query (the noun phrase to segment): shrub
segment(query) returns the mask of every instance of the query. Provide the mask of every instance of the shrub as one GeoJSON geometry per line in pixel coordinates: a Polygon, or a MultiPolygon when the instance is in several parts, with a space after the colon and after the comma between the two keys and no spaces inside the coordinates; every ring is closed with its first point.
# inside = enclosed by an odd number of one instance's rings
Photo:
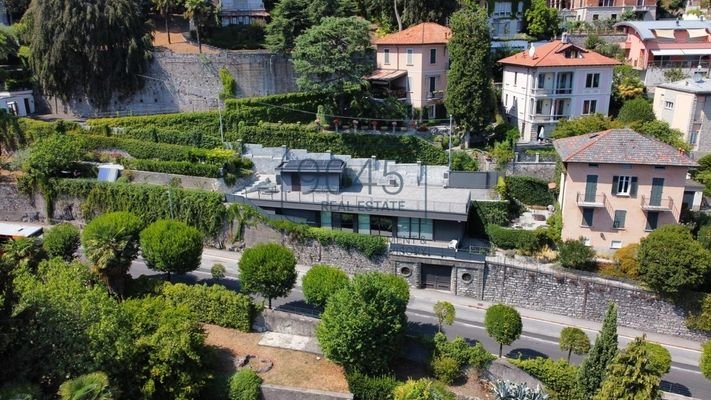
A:
{"type": "Polygon", "coordinates": [[[492,391],[496,396],[496,400],[547,400],[549,399],[548,395],[544,393],[543,389],[538,386],[534,389],[529,387],[526,383],[519,383],[506,380],[498,380],[490,384],[492,391]]]}
{"type": "Polygon", "coordinates": [[[1,387],[0,388],[0,399],[5,400],[39,400],[46,399],[40,387],[36,385],[27,383],[16,383],[8,383],[1,387]]]}
{"type": "Polygon", "coordinates": [[[437,333],[434,337],[435,349],[435,355],[450,357],[456,360],[460,369],[468,366],[480,369],[484,368],[496,358],[479,343],[473,346],[469,345],[462,337],[456,337],[453,341],[448,341],[445,335],[441,333],[437,333]]]}
{"type": "Polygon", "coordinates": [[[324,309],[328,300],[334,293],[348,285],[349,279],[347,274],[338,268],[333,266],[317,264],[311,267],[311,269],[307,272],[303,278],[302,285],[303,292],[307,303],[312,304],[322,309],[324,309]]]}
{"type": "Polygon", "coordinates": [[[148,267],[162,272],[182,274],[199,268],[203,249],[203,235],[196,229],[182,222],[174,220],[159,220],[151,224],[140,233],[140,245],[143,257],[148,267]]]}
{"type": "Polygon", "coordinates": [[[452,384],[456,380],[461,377],[462,371],[458,363],[454,358],[447,356],[438,356],[433,360],[431,365],[435,378],[448,385],[452,384]]]}
{"type": "Polygon", "coordinates": [[[252,370],[248,368],[242,368],[231,376],[229,383],[229,400],[259,400],[261,396],[260,386],[261,388],[262,379],[252,370]]]}
{"type": "Polygon", "coordinates": [[[699,366],[702,373],[707,379],[711,379],[711,341],[707,341],[702,347],[702,354],[700,360],[699,366]]]}
{"type": "Polygon", "coordinates": [[[624,123],[643,122],[652,121],[656,119],[654,112],[650,103],[644,97],[637,97],[635,98],[624,102],[618,114],[618,120],[624,123]]]}
{"type": "Polygon", "coordinates": [[[235,156],[235,152],[231,150],[221,149],[205,149],[188,146],[150,142],[119,137],[110,137],[91,135],[83,135],[84,141],[83,147],[85,151],[98,150],[121,150],[126,152],[135,158],[142,159],[154,159],[166,161],[215,162],[226,162],[235,156]]]}
{"type": "Polygon", "coordinates": [[[634,243],[625,246],[617,250],[613,255],[613,259],[619,271],[623,273],[626,276],[632,278],[637,278],[639,274],[639,266],[637,260],[637,256],[639,249],[639,244],[634,243]]]}
{"type": "Polygon", "coordinates": [[[296,268],[296,258],[291,250],[281,245],[274,243],[263,243],[245,250],[239,261],[240,282],[244,291],[251,294],[259,294],[268,300],[270,309],[273,298],[285,296],[290,292],[296,282],[297,275],[296,268]]]}
{"type": "Polygon", "coordinates": [[[79,247],[80,243],[80,233],[78,228],[68,223],[63,223],[53,227],[44,234],[42,246],[45,251],[50,258],[59,257],[67,261],[71,261],[79,247]]]}
{"type": "Polygon", "coordinates": [[[491,242],[496,246],[503,249],[517,249],[527,253],[532,253],[542,248],[548,241],[545,230],[538,230],[534,231],[528,230],[501,227],[496,225],[488,225],[486,231],[491,242]]]}
{"type": "Polygon", "coordinates": [[[394,388],[398,385],[398,381],[394,377],[386,375],[380,376],[369,376],[356,371],[346,373],[349,390],[354,396],[354,400],[392,400],[394,388]]]}
{"type": "Polygon", "coordinates": [[[705,294],[701,300],[700,309],[698,312],[690,314],[687,319],[687,325],[689,328],[709,333],[711,333],[711,294],[705,294]]]}
{"type": "Polygon", "coordinates": [[[670,352],[664,347],[658,344],[644,341],[644,345],[649,357],[650,369],[660,377],[668,373],[670,369],[672,360],[670,352]]]}
{"type": "Polygon", "coordinates": [[[563,267],[583,270],[591,267],[595,253],[590,247],[586,246],[582,239],[576,240],[567,240],[559,245],[559,256],[560,262],[563,267]]]}
{"type": "Polygon", "coordinates": [[[223,327],[237,329],[244,332],[249,332],[257,309],[249,297],[227,289],[220,285],[188,285],[177,283],[179,284],[167,284],[162,287],[161,294],[167,298],[175,305],[185,304],[200,322],[213,324],[223,327]]]}
{"type": "Polygon", "coordinates": [[[222,279],[224,278],[226,273],[226,269],[224,265],[219,263],[217,263],[211,266],[211,274],[213,279],[216,280],[222,279]]]}
{"type": "MultiPolygon", "coordinates": [[[[196,131],[186,130],[181,125],[174,128],[137,128],[139,127],[117,129],[112,135],[118,137],[158,143],[163,143],[211,149],[223,146],[219,132],[215,132],[214,135],[201,131],[196,131]]],[[[104,126],[98,127],[91,127],[88,133],[95,133],[96,130],[104,126]]]]}
{"type": "Polygon", "coordinates": [[[300,224],[289,221],[279,220],[269,220],[267,223],[275,229],[282,231],[287,232],[292,239],[299,241],[303,243],[307,240],[314,240],[325,246],[334,244],[347,250],[355,250],[360,252],[370,258],[384,254],[387,250],[387,241],[384,237],[320,228],[315,228],[304,224],[300,224]]]}
{"type": "Polygon", "coordinates": [[[510,207],[509,202],[503,201],[472,201],[470,209],[471,216],[470,221],[473,232],[480,232],[485,230],[486,226],[490,224],[502,226],[507,226],[509,223],[509,219],[510,207]]]}
{"type": "Polygon", "coordinates": [[[433,307],[433,311],[438,320],[438,329],[441,333],[443,324],[452,325],[455,319],[456,313],[454,306],[450,303],[446,301],[438,301],[433,307]]]}
{"type": "Polygon", "coordinates": [[[699,228],[697,235],[697,239],[702,246],[707,250],[711,250],[711,225],[706,225],[699,228]]]}
{"type": "Polygon", "coordinates": [[[511,363],[517,366],[542,382],[547,392],[550,396],[551,400],[583,400],[584,398],[578,387],[577,379],[578,367],[568,363],[564,360],[559,360],[555,361],[547,358],[538,357],[531,359],[509,359],[511,363]]]}
{"type": "Polygon", "coordinates": [[[126,169],[174,174],[215,178],[220,177],[220,166],[213,164],[204,164],[186,161],[166,161],[156,160],[134,159],[123,158],[119,161],[126,169]]]}
{"type": "Polygon", "coordinates": [[[433,381],[428,379],[423,379],[415,380],[409,379],[408,381],[396,387],[394,390],[393,400],[455,400],[456,396],[443,384],[437,381],[433,381]]]}
{"type": "Polygon", "coordinates": [[[555,203],[555,198],[553,194],[548,188],[548,182],[537,178],[522,176],[507,176],[505,180],[508,195],[526,205],[534,205],[547,206],[555,203]]]}

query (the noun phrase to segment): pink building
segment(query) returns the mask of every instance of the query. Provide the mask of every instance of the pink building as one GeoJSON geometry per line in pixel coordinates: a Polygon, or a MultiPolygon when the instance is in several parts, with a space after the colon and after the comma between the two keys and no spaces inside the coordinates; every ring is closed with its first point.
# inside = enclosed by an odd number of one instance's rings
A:
{"type": "Polygon", "coordinates": [[[638,20],[656,20],[656,0],[548,0],[548,5],[553,8],[556,8],[565,19],[590,22],[600,20],[618,19],[626,12],[634,12],[638,20]]]}
{"type": "Polygon", "coordinates": [[[678,223],[682,208],[691,206],[695,192],[701,189],[691,184],[687,187],[687,170],[698,165],[683,153],[668,145],[628,129],[615,129],[601,132],[556,140],[554,145],[564,164],[564,171],[561,177],[559,201],[562,212],[563,224],[562,238],[566,240],[582,238],[600,254],[610,253],[628,244],[637,243],[651,231],[662,225],[678,223]]]}
{"type": "Polygon", "coordinates": [[[446,79],[449,62],[447,43],[451,35],[450,29],[437,23],[425,22],[375,40],[374,42],[377,47],[377,68],[369,78],[375,90],[379,89],[383,96],[389,95],[404,99],[415,108],[421,109],[426,108],[429,116],[434,115],[435,107],[443,102],[447,83],[446,79]]]}
{"type": "Polygon", "coordinates": [[[706,71],[709,66],[709,58],[711,54],[711,22],[706,20],[660,20],[658,21],[628,21],[617,23],[615,27],[627,34],[626,41],[619,44],[625,52],[625,62],[636,69],[643,71],[645,84],[650,87],[665,82],[663,72],[672,68],[680,68],[690,76],[700,64],[706,71]]]}

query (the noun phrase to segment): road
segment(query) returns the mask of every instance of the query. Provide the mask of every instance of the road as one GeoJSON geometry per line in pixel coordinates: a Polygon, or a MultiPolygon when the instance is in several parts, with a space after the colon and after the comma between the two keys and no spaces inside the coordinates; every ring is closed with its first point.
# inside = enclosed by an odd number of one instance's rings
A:
{"type": "MultiPolygon", "coordinates": [[[[711,400],[711,383],[702,376],[698,368],[700,351],[683,347],[666,346],[672,355],[672,364],[671,371],[663,377],[662,387],[665,391],[706,400],[711,400]]],[[[566,357],[567,353],[562,352],[557,345],[560,331],[565,325],[536,318],[523,318],[523,335],[511,346],[504,346],[504,352],[508,355],[514,356],[519,353],[525,356],[542,356],[557,359],[566,357]]],[[[472,342],[480,342],[492,352],[498,351],[498,345],[488,337],[482,323],[485,309],[455,305],[457,318],[454,324],[445,328],[445,333],[450,337],[461,336],[472,342]]],[[[444,294],[428,290],[412,289],[407,313],[410,333],[432,334],[436,332],[437,320],[431,311],[433,306],[444,294]]],[[[238,253],[227,257],[220,253],[205,252],[203,256],[202,265],[198,270],[180,277],[174,276],[174,281],[179,280],[193,282],[211,279],[210,268],[214,263],[221,263],[226,266],[228,272],[226,278],[219,283],[234,289],[239,289],[239,284],[235,269],[238,253]]],[[[284,310],[305,313],[313,313],[312,309],[304,301],[299,281],[288,297],[273,300],[273,306],[284,310]]],[[[148,269],[140,258],[133,263],[130,273],[135,277],[142,275],[158,275],[158,272],[148,269]]],[[[634,339],[620,334],[619,340],[621,348],[634,339]]],[[[592,330],[585,330],[593,341],[597,332],[592,330]]],[[[577,363],[581,362],[581,357],[574,355],[570,361],[577,363]]]]}

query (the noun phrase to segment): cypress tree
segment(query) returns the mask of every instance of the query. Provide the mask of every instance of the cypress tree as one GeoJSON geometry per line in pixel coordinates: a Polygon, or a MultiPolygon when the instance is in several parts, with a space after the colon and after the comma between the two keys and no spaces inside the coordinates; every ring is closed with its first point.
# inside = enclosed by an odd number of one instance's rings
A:
{"type": "Polygon", "coordinates": [[[579,370],[578,381],[582,391],[588,398],[592,398],[600,388],[605,377],[607,367],[616,355],[618,351],[617,320],[617,304],[611,303],[608,308],[603,324],[602,328],[588,356],[583,362],[579,370]]]}
{"type": "Polygon", "coordinates": [[[648,399],[652,400],[660,398],[659,386],[661,381],[661,377],[651,361],[649,352],[644,338],[636,338],[626,349],[617,355],[607,369],[607,375],[598,394],[595,396],[595,400],[627,400],[648,399]]]}

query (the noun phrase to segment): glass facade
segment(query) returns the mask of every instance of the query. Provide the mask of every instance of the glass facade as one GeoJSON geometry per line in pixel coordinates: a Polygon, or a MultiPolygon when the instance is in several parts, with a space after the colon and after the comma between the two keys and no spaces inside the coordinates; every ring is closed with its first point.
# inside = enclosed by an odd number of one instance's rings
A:
{"type": "Polygon", "coordinates": [[[433,240],[433,221],[430,219],[410,218],[398,217],[397,224],[397,237],[399,238],[433,240]]]}

